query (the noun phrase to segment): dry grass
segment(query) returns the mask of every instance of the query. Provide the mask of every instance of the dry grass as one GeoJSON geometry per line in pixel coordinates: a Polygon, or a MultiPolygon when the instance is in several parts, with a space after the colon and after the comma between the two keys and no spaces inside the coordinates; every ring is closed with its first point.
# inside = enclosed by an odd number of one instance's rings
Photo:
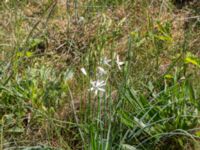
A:
{"type": "MultiPolygon", "coordinates": [[[[36,111],[31,112],[27,111],[25,117],[30,113],[31,115],[31,128],[25,127],[27,131],[18,139],[21,140],[26,136],[24,145],[33,145],[39,142],[56,147],[60,147],[76,149],[80,148],[82,143],[77,126],[63,121],[76,122],[74,118],[74,110],[80,117],[83,124],[86,120],[83,112],[87,110],[88,89],[86,88],[88,83],[82,76],[80,70],[81,67],[94,68],[98,62],[101,55],[112,57],[111,51],[121,55],[121,59],[125,59],[131,44],[133,51],[133,58],[130,62],[130,74],[131,78],[129,82],[141,90],[141,82],[147,83],[151,80],[157,84],[157,80],[165,74],[171,64],[176,58],[176,54],[180,54],[189,30],[192,33],[188,40],[188,50],[199,56],[200,39],[198,18],[191,19],[192,16],[199,15],[198,12],[193,12],[194,5],[198,8],[199,3],[197,1],[185,6],[181,9],[177,8],[168,0],[164,1],[142,0],[129,0],[119,3],[109,2],[112,4],[100,3],[92,3],[92,1],[84,0],[77,2],[77,9],[72,0],[66,5],[66,0],[51,1],[45,0],[21,1],[17,3],[13,0],[3,1],[0,5],[0,61],[7,65],[10,62],[14,62],[12,65],[14,69],[7,68],[6,72],[10,75],[13,71],[16,76],[11,76],[11,86],[15,82],[15,78],[26,76],[25,72],[28,67],[37,69],[42,67],[54,69],[57,74],[58,79],[55,83],[55,88],[57,84],[64,86],[61,93],[60,87],[54,91],[61,102],[56,109],[44,105],[43,102],[34,105],[31,100],[24,103],[32,105],[34,109],[41,111],[42,115],[36,111]],[[68,68],[73,68],[74,78],[63,83],[62,76],[68,68]],[[18,56],[21,51],[27,51],[32,53],[31,59],[18,56]],[[68,86],[69,86],[73,96],[75,108],[72,108],[68,86]],[[87,65],[89,56],[92,57],[92,64],[87,65]],[[60,93],[56,93],[58,89],[60,93]],[[59,127],[59,131],[55,128],[59,127]]],[[[120,94],[116,92],[116,85],[123,80],[122,73],[116,72],[111,80],[114,91],[111,95],[111,102],[115,104],[120,94]]],[[[96,97],[90,97],[92,101],[91,104],[94,112],[97,107],[96,97]]],[[[36,88],[45,89],[42,84],[36,88]]],[[[40,99],[40,95],[35,94],[38,96],[38,102],[40,99]]],[[[8,141],[13,139],[8,136],[8,141]]],[[[148,90],[144,89],[144,93],[148,90]]],[[[18,140],[13,136],[14,140],[18,140]]],[[[51,81],[50,84],[54,85],[51,81]]]]}

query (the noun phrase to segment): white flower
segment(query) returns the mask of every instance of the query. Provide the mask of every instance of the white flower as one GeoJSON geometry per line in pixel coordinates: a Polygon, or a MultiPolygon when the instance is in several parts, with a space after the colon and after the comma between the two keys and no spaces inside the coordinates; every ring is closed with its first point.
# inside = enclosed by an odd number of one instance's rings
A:
{"type": "Polygon", "coordinates": [[[101,76],[107,74],[107,72],[104,68],[100,67],[98,67],[99,72],[97,73],[101,76]]]}
{"type": "Polygon", "coordinates": [[[121,65],[125,64],[123,63],[125,62],[121,62],[119,58],[119,55],[117,55],[117,56],[116,60],[117,58],[116,62],[119,69],[120,71],[121,69],[121,65]]]}
{"type": "Polygon", "coordinates": [[[110,67],[112,65],[108,64],[111,62],[111,59],[107,59],[107,57],[104,57],[103,60],[103,64],[109,66],[110,67]]]}
{"type": "Polygon", "coordinates": [[[87,76],[87,72],[86,72],[85,68],[81,68],[81,72],[86,76],[87,76]]]}
{"type": "Polygon", "coordinates": [[[104,86],[106,85],[105,81],[101,81],[97,80],[98,81],[91,81],[92,87],[91,86],[90,91],[94,91],[95,93],[96,96],[98,92],[98,91],[105,92],[104,86]]]}

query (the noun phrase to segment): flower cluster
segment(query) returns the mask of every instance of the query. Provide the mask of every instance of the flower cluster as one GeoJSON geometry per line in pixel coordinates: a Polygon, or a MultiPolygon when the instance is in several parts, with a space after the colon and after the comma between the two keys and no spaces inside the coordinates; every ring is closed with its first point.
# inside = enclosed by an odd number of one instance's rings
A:
{"type": "MultiPolygon", "coordinates": [[[[90,86],[89,91],[95,92],[93,93],[96,95],[100,92],[105,92],[105,88],[107,80],[106,76],[108,72],[107,70],[106,70],[102,67],[103,66],[111,67],[111,64],[110,64],[112,60],[107,58],[108,57],[104,57],[101,61],[101,65],[103,65],[97,67],[97,75],[96,73],[97,80],[91,81],[90,80],[91,88],[90,86]]],[[[123,63],[125,62],[120,61],[119,56],[119,55],[116,56],[116,60],[115,62],[119,70],[123,69],[120,67],[125,64],[123,63]]],[[[81,73],[82,71],[83,75],[87,76],[88,75],[86,70],[85,68],[81,68],[81,73]]]]}

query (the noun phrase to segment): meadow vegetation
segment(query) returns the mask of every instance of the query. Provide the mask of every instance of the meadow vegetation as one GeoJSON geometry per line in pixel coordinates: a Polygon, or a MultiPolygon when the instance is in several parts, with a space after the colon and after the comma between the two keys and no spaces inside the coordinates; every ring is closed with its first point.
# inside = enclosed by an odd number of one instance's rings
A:
{"type": "Polygon", "coordinates": [[[200,36],[200,1],[196,0],[181,1],[176,0],[43,0],[0,0],[0,150],[55,150],[139,150],[200,150],[200,36]]]}

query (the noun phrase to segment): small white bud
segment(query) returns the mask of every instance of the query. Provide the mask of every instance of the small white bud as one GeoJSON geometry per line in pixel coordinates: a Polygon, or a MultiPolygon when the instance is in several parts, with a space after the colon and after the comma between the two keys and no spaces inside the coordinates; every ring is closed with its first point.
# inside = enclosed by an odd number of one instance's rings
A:
{"type": "Polygon", "coordinates": [[[86,72],[85,68],[81,68],[81,72],[86,76],[87,76],[87,72],[86,72]]]}

